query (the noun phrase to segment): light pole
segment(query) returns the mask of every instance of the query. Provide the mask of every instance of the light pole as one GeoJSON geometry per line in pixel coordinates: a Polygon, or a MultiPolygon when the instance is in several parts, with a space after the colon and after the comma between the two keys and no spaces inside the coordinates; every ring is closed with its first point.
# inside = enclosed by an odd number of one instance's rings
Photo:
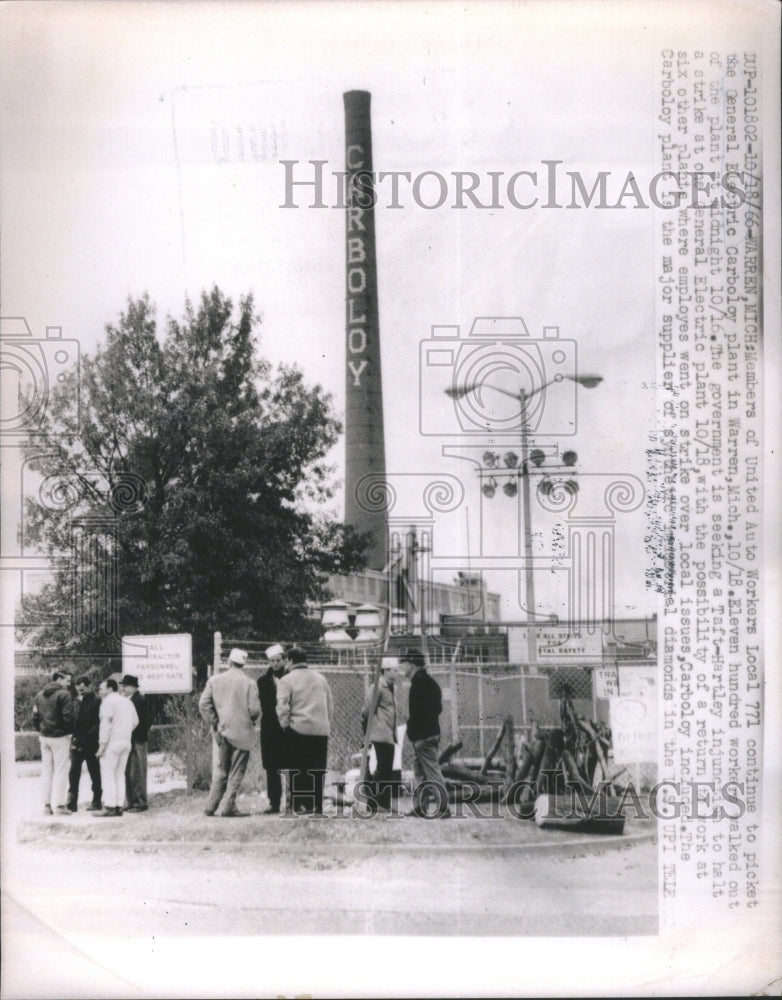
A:
{"type": "Polygon", "coordinates": [[[529,464],[531,459],[535,464],[540,464],[534,454],[530,456],[529,447],[528,404],[529,400],[552,384],[567,379],[586,388],[594,388],[603,381],[603,377],[598,375],[557,375],[529,392],[521,388],[517,394],[490,383],[475,382],[462,386],[449,387],[445,391],[452,399],[460,399],[483,388],[488,388],[516,400],[520,408],[520,427],[522,496],[525,574],[525,600],[529,625],[527,630],[528,648],[528,661],[531,665],[537,662],[537,648],[535,622],[535,598],[532,553],[531,505],[529,464]]]}

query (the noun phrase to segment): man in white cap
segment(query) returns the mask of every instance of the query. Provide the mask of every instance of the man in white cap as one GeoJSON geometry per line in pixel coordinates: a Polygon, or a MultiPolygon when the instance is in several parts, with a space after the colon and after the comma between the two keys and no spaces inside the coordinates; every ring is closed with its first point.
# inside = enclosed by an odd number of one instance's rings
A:
{"type": "Polygon", "coordinates": [[[246,650],[232,649],[228,659],[228,670],[210,677],[199,701],[199,710],[212,729],[215,747],[211,787],[205,813],[210,816],[217,814],[223,817],[246,816],[235,809],[236,799],[247,768],[249,754],[256,736],[255,724],[260,716],[260,706],[256,684],[243,671],[247,658],[246,650]]]}
{"type": "Polygon", "coordinates": [[[276,710],[277,694],[277,683],[284,673],[286,663],[283,646],[278,643],[268,647],[265,654],[271,665],[257,681],[261,710],[260,743],[261,747],[262,763],[266,773],[267,794],[270,806],[264,811],[269,814],[279,813],[281,804],[282,792],[281,770],[286,766],[283,755],[284,743],[284,733],[279,721],[276,710]]]}

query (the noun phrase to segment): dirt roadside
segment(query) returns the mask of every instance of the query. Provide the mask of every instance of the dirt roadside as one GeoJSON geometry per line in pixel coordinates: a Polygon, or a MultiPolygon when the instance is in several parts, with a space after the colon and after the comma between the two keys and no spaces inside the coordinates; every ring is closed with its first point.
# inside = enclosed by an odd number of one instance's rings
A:
{"type": "Polygon", "coordinates": [[[17,811],[17,834],[21,844],[56,840],[65,843],[87,842],[130,846],[158,844],[241,844],[316,851],[333,847],[371,852],[376,847],[419,852],[484,850],[574,854],[626,848],[630,843],[652,841],[656,836],[655,821],[633,818],[632,809],[622,836],[540,829],[532,822],[520,819],[516,808],[492,803],[451,805],[451,821],[417,819],[404,815],[413,807],[410,798],[402,798],[393,814],[359,815],[351,807],[328,802],[322,819],[263,814],[268,802],[262,793],[251,792],[240,795],[236,807],[248,816],[230,819],[204,816],[206,793],[185,794],[180,778],[172,773],[162,757],[150,761],[150,809],[144,813],[127,813],[118,819],[101,819],[84,809],[89,800],[87,782],[82,794],[86,796],[77,813],[62,817],[43,816],[37,797],[36,769],[30,765],[18,766],[14,800],[17,811]]]}

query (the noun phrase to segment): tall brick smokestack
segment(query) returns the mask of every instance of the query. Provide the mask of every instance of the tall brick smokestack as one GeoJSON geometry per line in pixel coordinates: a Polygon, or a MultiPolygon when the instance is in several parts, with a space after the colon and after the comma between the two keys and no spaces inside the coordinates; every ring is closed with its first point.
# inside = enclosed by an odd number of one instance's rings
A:
{"type": "Polygon", "coordinates": [[[345,521],[363,532],[372,532],[373,540],[368,552],[368,567],[382,570],[386,560],[386,511],[383,488],[372,491],[371,502],[367,502],[367,475],[382,481],[386,475],[378,307],[372,151],[370,113],[371,95],[365,91],[349,91],[344,94],[346,137],[346,450],[345,521]]]}

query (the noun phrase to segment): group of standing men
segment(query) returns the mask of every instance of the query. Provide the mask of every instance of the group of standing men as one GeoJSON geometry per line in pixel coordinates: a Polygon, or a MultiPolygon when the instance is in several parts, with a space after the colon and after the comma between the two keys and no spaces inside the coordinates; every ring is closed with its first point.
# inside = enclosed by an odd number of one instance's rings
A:
{"type": "Polygon", "coordinates": [[[269,669],[256,683],[244,674],[247,652],[234,648],[229,655],[227,670],[210,678],[199,701],[200,712],[212,730],[214,742],[212,783],[205,812],[211,816],[232,817],[246,815],[237,810],[236,801],[256,735],[255,725],[261,718],[261,744],[263,765],[267,773],[268,813],[280,813],[282,798],[281,771],[291,771],[291,802],[294,813],[322,814],[328,743],[333,717],[333,701],[328,683],[320,673],[308,669],[306,653],[295,646],[286,653],[279,644],[267,651],[271,664],[269,669]]]}
{"type": "MultiPolygon", "coordinates": [[[[210,678],[198,703],[202,716],[210,725],[214,738],[212,783],[205,814],[229,817],[247,815],[236,810],[236,799],[245,774],[259,718],[262,761],[266,776],[269,815],[282,811],[282,771],[290,771],[289,806],[293,814],[322,814],[323,790],[327,766],[327,750],[333,716],[333,698],[326,678],[308,667],[306,653],[296,646],[286,651],[277,643],[265,651],[271,666],[255,683],[243,673],[248,653],[236,648],[230,652],[227,670],[210,678]]],[[[446,818],[450,816],[447,793],[438,761],[442,700],[440,686],[427,672],[423,655],[415,650],[400,658],[410,685],[406,734],[413,745],[416,792],[411,816],[446,818]],[[429,808],[430,800],[434,800],[434,811],[429,808]]],[[[378,764],[368,788],[377,809],[390,810],[398,788],[393,768],[398,733],[393,674],[384,670],[378,681],[376,696],[370,691],[361,720],[373,746],[378,764]]]]}
{"type": "Polygon", "coordinates": [[[81,770],[86,763],[92,786],[92,800],[87,809],[101,817],[119,817],[126,810],[140,813],[148,808],[147,789],[147,756],[148,722],[146,700],[139,690],[138,678],[126,674],[119,683],[113,678],[102,680],[97,697],[91,689],[91,679],[86,675],[77,677],[74,686],[71,673],[56,669],[49,684],[36,696],[33,706],[33,724],[39,733],[42,767],[41,785],[45,814],[68,815],[77,811],[81,770]]]}
{"type": "MultiPolygon", "coordinates": [[[[448,797],[439,762],[440,725],[439,718],[442,711],[442,693],[438,682],[428,673],[423,653],[413,650],[400,657],[400,665],[409,684],[407,708],[406,734],[413,748],[414,787],[414,803],[410,815],[422,818],[449,818],[448,797]]],[[[369,690],[362,714],[363,728],[374,748],[377,764],[368,789],[377,809],[391,811],[400,787],[393,770],[398,735],[394,670],[383,670],[378,680],[376,693],[369,690]]]]}

